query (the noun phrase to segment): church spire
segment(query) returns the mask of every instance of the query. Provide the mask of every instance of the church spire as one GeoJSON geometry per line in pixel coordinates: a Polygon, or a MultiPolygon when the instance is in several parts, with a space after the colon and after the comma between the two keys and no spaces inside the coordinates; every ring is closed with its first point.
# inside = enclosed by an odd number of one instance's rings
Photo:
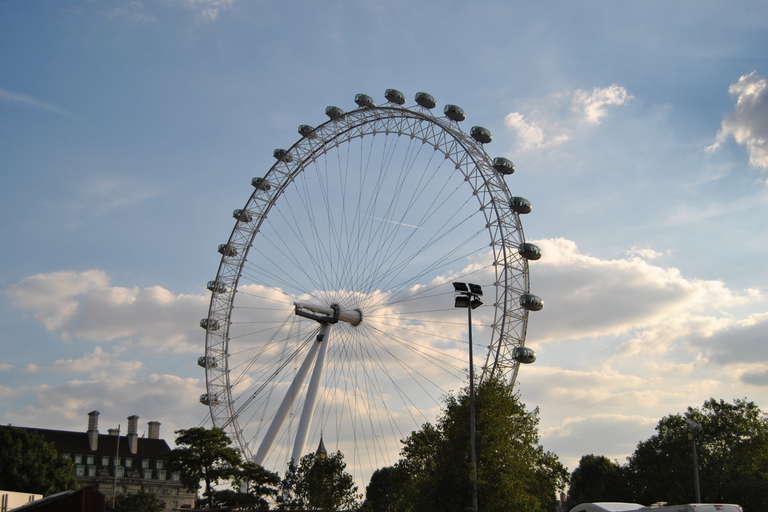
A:
{"type": "Polygon", "coordinates": [[[319,444],[315,455],[319,458],[324,459],[327,457],[327,451],[324,445],[322,437],[322,433],[321,436],[319,444]]]}

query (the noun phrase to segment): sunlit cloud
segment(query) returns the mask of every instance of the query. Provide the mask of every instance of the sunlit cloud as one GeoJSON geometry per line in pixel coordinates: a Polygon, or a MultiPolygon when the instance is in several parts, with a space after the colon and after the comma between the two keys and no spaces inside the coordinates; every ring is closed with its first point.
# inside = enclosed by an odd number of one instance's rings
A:
{"type": "Polygon", "coordinates": [[[198,349],[200,334],[198,324],[200,317],[205,316],[207,298],[203,295],[177,295],[159,286],[145,288],[112,286],[106,273],[100,270],[91,270],[82,272],[57,272],[30,276],[5,291],[15,306],[28,311],[50,331],[60,335],[62,339],[96,342],[107,342],[126,339],[152,351],[173,351],[192,352],[198,349]]]}
{"type": "Polygon", "coordinates": [[[526,108],[526,112],[512,112],[505,117],[505,126],[516,134],[518,149],[524,151],[536,151],[545,150],[562,144],[573,139],[584,126],[598,126],[609,114],[609,108],[626,104],[633,98],[624,87],[613,84],[604,88],[595,87],[590,91],[579,89],[553,94],[534,102],[526,108]]]}
{"type": "Polygon", "coordinates": [[[722,142],[732,136],[737,143],[746,147],[750,164],[755,167],[768,171],[768,80],[758,75],[754,71],[739,78],[738,82],[732,84],[729,88],[729,94],[737,100],[734,111],[723,120],[715,143],[707,147],[707,151],[713,151],[719,148],[722,142]]]}

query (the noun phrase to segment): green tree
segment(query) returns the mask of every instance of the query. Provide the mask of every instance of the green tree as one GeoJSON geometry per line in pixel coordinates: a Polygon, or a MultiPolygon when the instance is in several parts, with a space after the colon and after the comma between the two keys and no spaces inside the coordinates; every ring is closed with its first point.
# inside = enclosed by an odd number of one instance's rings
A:
{"type": "Polygon", "coordinates": [[[632,497],[624,468],[617,462],[612,461],[603,455],[582,455],[578,466],[571,474],[568,496],[568,508],[570,509],[581,503],[598,502],[625,502],[632,501],[632,497]]]}
{"type": "Polygon", "coordinates": [[[404,491],[407,487],[407,474],[403,467],[399,466],[391,466],[379,469],[374,472],[366,489],[365,497],[365,501],[362,506],[362,512],[395,512],[405,510],[404,495],[404,491]]]}
{"type": "Polygon", "coordinates": [[[695,434],[700,478],[701,498],[703,502],[728,502],[741,504],[746,512],[757,512],[764,509],[768,488],[768,419],[755,404],[744,399],[737,399],[730,403],[712,398],[704,403],[701,409],[689,407],[685,415],[672,415],[662,418],[656,428],[657,433],[646,441],[639,443],[633,455],[629,457],[627,469],[635,501],[642,503],[665,501],[672,503],[686,503],[695,501],[692,449],[686,417],[702,426],[695,434]]]}
{"type": "Polygon", "coordinates": [[[143,491],[133,494],[119,494],[115,497],[114,508],[116,512],[160,512],[164,510],[166,505],[163,501],[158,498],[155,494],[143,491]]]}
{"type": "Polygon", "coordinates": [[[214,491],[214,504],[221,507],[234,506],[257,510],[269,510],[270,499],[274,500],[278,492],[278,487],[280,483],[280,479],[278,475],[253,462],[242,462],[232,476],[230,489],[214,491]]]}
{"type": "Polygon", "coordinates": [[[210,429],[198,427],[176,431],[176,441],[177,447],[170,452],[168,459],[170,469],[180,472],[181,482],[192,492],[197,492],[200,487],[200,481],[204,482],[204,500],[209,508],[213,507],[216,493],[214,487],[223,481],[228,481],[234,478],[241,462],[240,453],[237,449],[230,447],[231,441],[224,431],[216,428],[210,429]]]}
{"type": "Polygon", "coordinates": [[[302,457],[297,468],[291,463],[283,481],[284,493],[281,508],[291,510],[309,508],[330,511],[357,509],[357,501],[363,497],[357,493],[357,488],[351,475],[345,471],[346,464],[343,460],[343,454],[339,451],[327,455],[309,454],[302,457]]]}
{"type": "Polygon", "coordinates": [[[74,476],[74,468],[71,460],[60,457],[53,444],[46,441],[41,434],[25,429],[9,426],[0,426],[0,489],[39,494],[46,496],[67,490],[78,489],[79,485],[74,476]]]}
{"type": "MultiPolygon", "coordinates": [[[[515,510],[521,512],[556,511],[558,490],[563,489],[569,474],[554,454],[547,452],[539,445],[537,411],[528,412],[518,400],[511,387],[493,377],[476,386],[476,400],[478,503],[481,511],[488,512],[515,510]]],[[[408,510],[462,512],[470,507],[472,490],[471,481],[468,389],[463,389],[458,396],[447,396],[444,411],[434,427],[426,425],[405,440],[399,465],[408,471],[406,495],[408,510]]]]}

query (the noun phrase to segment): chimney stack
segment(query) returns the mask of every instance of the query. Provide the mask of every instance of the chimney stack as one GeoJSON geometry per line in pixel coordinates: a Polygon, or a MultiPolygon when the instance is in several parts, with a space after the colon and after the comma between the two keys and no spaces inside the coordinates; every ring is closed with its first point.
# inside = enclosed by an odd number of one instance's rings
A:
{"type": "Polygon", "coordinates": [[[89,444],[90,451],[96,451],[98,447],[98,418],[100,413],[95,410],[88,413],[89,420],[88,421],[88,425],[87,436],[89,444]]]}
{"type": "Polygon", "coordinates": [[[128,418],[128,432],[127,436],[129,447],[130,452],[133,456],[137,453],[138,443],[138,433],[137,428],[139,416],[133,415],[128,418]]]}
{"type": "Polygon", "coordinates": [[[160,439],[160,427],[161,423],[157,421],[149,421],[148,424],[148,439],[160,439]]]}

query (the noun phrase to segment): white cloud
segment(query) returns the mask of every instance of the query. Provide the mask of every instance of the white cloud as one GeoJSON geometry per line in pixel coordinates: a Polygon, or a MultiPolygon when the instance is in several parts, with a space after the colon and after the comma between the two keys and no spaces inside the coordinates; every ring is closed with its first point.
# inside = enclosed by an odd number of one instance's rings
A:
{"type": "Polygon", "coordinates": [[[148,14],[142,2],[138,1],[131,1],[123,5],[112,7],[109,11],[105,12],[106,18],[113,19],[119,18],[142,23],[156,23],[156,19],[150,14],[148,14]]]}
{"type": "Polygon", "coordinates": [[[733,112],[723,120],[715,143],[706,149],[711,151],[716,149],[731,135],[737,143],[746,147],[751,165],[768,171],[768,80],[759,76],[754,72],[740,77],[738,81],[729,87],[729,94],[736,99],[736,104],[733,112]]]}
{"type": "Polygon", "coordinates": [[[189,8],[198,11],[201,18],[209,20],[213,20],[216,19],[221,11],[228,10],[233,7],[235,0],[183,0],[185,5],[189,8]]]}
{"type": "Polygon", "coordinates": [[[584,125],[597,127],[608,114],[608,107],[625,105],[632,97],[624,87],[613,84],[605,88],[594,87],[591,92],[579,89],[550,95],[529,106],[526,113],[512,112],[505,117],[505,126],[517,134],[518,139],[517,144],[519,151],[535,151],[547,149],[560,145],[574,138],[576,132],[582,129],[584,125]]]}
{"type": "Polygon", "coordinates": [[[206,316],[207,297],[200,295],[176,295],[159,286],[148,287],[143,289],[112,286],[105,272],[98,270],[91,270],[83,272],[57,272],[30,276],[4,292],[12,298],[14,306],[31,311],[36,319],[44,324],[49,331],[60,334],[62,338],[98,342],[122,341],[129,340],[151,351],[177,351],[192,352],[199,350],[201,331],[197,325],[200,318],[206,316]]]}
{"type": "Polygon", "coordinates": [[[17,93],[1,88],[0,89],[0,101],[2,101],[19,104],[24,106],[46,111],[74,119],[80,119],[69,112],[51,104],[37,99],[29,95],[22,93],[17,93]]]}
{"type": "Polygon", "coordinates": [[[54,372],[71,372],[89,376],[89,378],[115,378],[124,379],[133,378],[144,365],[139,361],[124,361],[119,359],[127,352],[123,346],[114,349],[110,354],[99,347],[95,347],[93,352],[86,354],[81,359],[65,359],[57,360],[47,366],[40,366],[33,363],[28,365],[25,371],[29,373],[54,372]]]}

